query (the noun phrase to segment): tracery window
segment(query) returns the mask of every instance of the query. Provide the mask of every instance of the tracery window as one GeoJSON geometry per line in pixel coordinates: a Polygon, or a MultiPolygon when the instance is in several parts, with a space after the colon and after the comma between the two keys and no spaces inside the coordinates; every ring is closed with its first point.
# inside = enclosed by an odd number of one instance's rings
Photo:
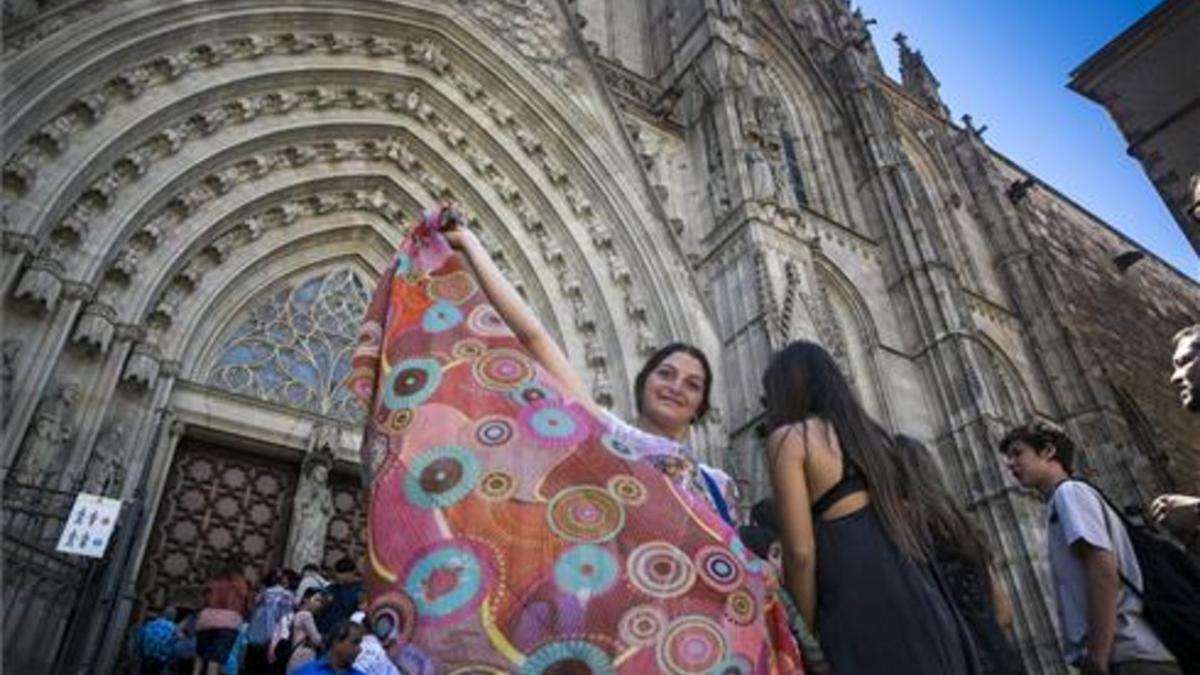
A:
{"type": "Polygon", "coordinates": [[[207,382],[219,388],[311,412],[356,422],[364,417],[361,407],[342,383],[349,373],[351,353],[355,345],[360,322],[369,301],[368,286],[350,270],[344,269],[311,278],[273,293],[270,298],[254,307],[225,341],[207,382]]]}

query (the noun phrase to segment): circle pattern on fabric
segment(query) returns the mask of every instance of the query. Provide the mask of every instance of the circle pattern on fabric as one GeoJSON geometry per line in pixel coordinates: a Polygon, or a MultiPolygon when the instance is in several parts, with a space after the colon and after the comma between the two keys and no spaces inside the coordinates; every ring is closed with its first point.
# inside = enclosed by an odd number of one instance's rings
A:
{"type": "Polygon", "coordinates": [[[454,446],[439,446],[427,450],[416,458],[407,473],[405,483],[406,496],[416,506],[429,509],[447,507],[459,501],[473,489],[479,478],[480,469],[478,460],[470,449],[454,446]]]}
{"type": "Polygon", "coordinates": [[[469,313],[467,320],[467,328],[477,335],[495,337],[513,336],[513,334],[503,319],[491,304],[483,304],[478,306],[469,313]]]}
{"type": "Polygon", "coordinates": [[[451,351],[452,356],[456,359],[465,360],[471,360],[479,357],[486,351],[487,347],[482,341],[472,338],[466,338],[455,343],[451,351]]]}
{"type": "Polygon", "coordinates": [[[495,470],[486,474],[481,478],[478,490],[483,497],[492,500],[506,500],[514,494],[516,489],[516,480],[512,474],[502,470],[495,470]]]}
{"type": "Polygon", "coordinates": [[[673,545],[664,541],[652,541],[638,545],[628,557],[626,570],[630,581],[636,589],[652,597],[659,598],[670,598],[679,596],[688,591],[695,582],[696,574],[693,564],[686,554],[673,545]]]}
{"type": "Polygon", "coordinates": [[[476,427],[475,438],[482,445],[488,447],[496,447],[504,445],[512,439],[515,432],[514,425],[509,418],[501,416],[493,416],[482,419],[476,427]]]}
{"type": "Polygon", "coordinates": [[[543,402],[522,407],[518,413],[518,420],[523,431],[539,446],[551,449],[560,449],[579,444],[586,440],[590,433],[587,417],[580,407],[572,405],[563,405],[553,402],[543,402]]]}
{"type": "Polygon", "coordinates": [[[483,354],[473,365],[473,373],[480,384],[489,389],[500,391],[511,391],[531,378],[533,374],[533,368],[526,356],[516,350],[506,349],[496,349],[483,354]]]}
{"type": "Polygon", "coordinates": [[[749,625],[755,620],[757,612],[757,604],[752,594],[746,588],[740,588],[730,593],[726,598],[725,614],[728,618],[739,625],[749,625]]]}
{"type": "Polygon", "coordinates": [[[696,554],[696,566],[703,581],[716,590],[726,592],[734,590],[741,584],[743,577],[742,569],[730,550],[723,547],[713,545],[704,547],[696,554]]]}
{"type": "Polygon", "coordinates": [[[399,362],[390,368],[385,386],[383,388],[383,400],[388,409],[395,410],[415,407],[431,397],[440,384],[442,375],[441,364],[433,359],[408,359],[399,362]]]}
{"type": "Polygon", "coordinates": [[[643,504],[647,497],[647,490],[643,483],[633,476],[628,474],[617,474],[608,479],[607,485],[610,492],[618,499],[627,505],[635,506],[643,504]]]}
{"type": "Polygon", "coordinates": [[[604,548],[589,544],[581,544],[565,550],[559,557],[554,566],[554,577],[557,585],[565,593],[587,597],[602,594],[613,586],[619,575],[619,565],[613,554],[604,548]]]}
{"type": "Polygon", "coordinates": [[[629,460],[638,459],[639,455],[635,447],[619,436],[611,433],[606,433],[601,436],[601,444],[613,454],[622,459],[629,460]]]}
{"type": "Polygon", "coordinates": [[[696,674],[708,673],[718,664],[725,660],[727,648],[725,640],[718,625],[705,617],[697,615],[679,617],[667,627],[664,635],[658,646],[658,659],[660,667],[666,672],[696,674]]]}
{"type": "Polygon", "coordinates": [[[518,672],[522,675],[615,675],[616,670],[607,654],[598,646],[582,640],[568,640],[546,644],[534,651],[521,666],[518,672]]]}
{"type": "Polygon", "coordinates": [[[453,304],[445,300],[436,300],[424,313],[422,317],[422,328],[429,333],[440,333],[452,329],[461,323],[463,319],[461,311],[453,304]]]}
{"type": "Polygon", "coordinates": [[[509,394],[510,398],[519,406],[524,406],[539,403],[545,401],[552,401],[557,400],[556,394],[549,389],[535,382],[527,382],[520,385],[509,394]]]}
{"type": "Polygon", "coordinates": [[[428,296],[434,300],[443,300],[459,306],[470,298],[478,289],[475,281],[469,273],[460,270],[444,275],[431,278],[428,283],[426,289],[428,296]]]}
{"type": "Polygon", "coordinates": [[[662,608],[651,605],[639,605],[631,608],[624,613],[618,623],[618,636],[622,642],[632,646],[642,646],[655,643],[667,624],[667,615],[662,608]]]}
{"type": "Polygon", "coordinates": [[[482,599],[486,572],[484,564],[469,546],[460,542],[441,544],[416,560],[406,577],[404,590],[413,600],[419,619],[440,619],[450,617],[459,612],[467,612],[475,608],[482,599]]]}
{"type": "Polygon", "coordinates": [[[752,666],[746,658],[737,654],[731,654],[714,668],[711,672],[715,675],[749,675],[752,671],[752,666]]]}
{"type": "Polygon", "coordinates": [[[369,626],[374,635],[385,645],[390,645],[394,642],[400,645],[408,644],[416,628],[416,608],[412,598],[401,592],[390,592],[382,595],[373,602],[370,611],[370,619],[369,626]]]}
{"type": "Polygon", "coordinates": [[[548,525],[553,532],[564,539],[582,543],[598,543],[612,539],[624,527],[625,513],[621,504],[606,490],[592,486],[572,486],[561,491],[552,498],[547,507],[548,525]]]}

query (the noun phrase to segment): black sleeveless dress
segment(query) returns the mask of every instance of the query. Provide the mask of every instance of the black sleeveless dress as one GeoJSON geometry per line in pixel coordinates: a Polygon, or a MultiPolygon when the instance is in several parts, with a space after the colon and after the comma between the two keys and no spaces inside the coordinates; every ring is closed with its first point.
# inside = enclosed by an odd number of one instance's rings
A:
{"type": "Polygon", "coordinates": [[[982,675],[1024,675],[1025,671],[1010,642],[996,619],[991,577],[986,565],[975,562],[965,555],[955,543],[939,536],[934,543],[936,564],[950,596],[969,630],[974,641],[982,675]]]}
{"type": "Polygon", "coordinates": [[[839,482],[812,505],[816,546],[817,634],[826,657],[836,675],[974,675],[978,670],[973,648],[964,626],[947,599],[931,566],[916,563],[902,554],[888,536],[873,506],[869,505],[850,514],[827,521],[820,517],[842,497],[865,488],[862,479],[851,466],[839,482]]]}

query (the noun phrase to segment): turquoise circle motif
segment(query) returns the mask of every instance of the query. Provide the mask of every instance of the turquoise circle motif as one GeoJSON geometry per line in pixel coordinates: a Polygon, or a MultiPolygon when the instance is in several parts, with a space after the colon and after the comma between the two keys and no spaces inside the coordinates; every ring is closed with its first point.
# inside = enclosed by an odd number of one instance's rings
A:
{"type": "Polygon", "coordinates": [[[574,434],[578,426],[578,422],[566,411],[561,408],[553,407],[546,407],[538,410],[530,416],[530,425],[536,433],[547,438],[557,439],[568,438],[574,434]]]}
{"type": "Polygon", "coordinates": [[[416,506],[428,509],[448,507],[458,502],[477,486],[480,475],[480,465],[472,450],[456,446],[440,446],[429,449],[417,457],[409,468],[405,478],[405,493],[410,502],[416,506]]]}
{"type": "Polygon", "coordinates": [[[598,646],[582,640],[567,640],[547,644],[534,651],[521,666],[518,672],[522,675],[537,675],[559,671],[555,666],[571,666],[570,672],[581,672],[578,668],[583,667],[592,675],[615,675],[616,670],[607,654],[598,646]]]}
{"type": "Polygon", "coordinates": [[[440,384],[442,373],[441,363],[433,359],[408,359],[397,363],[389,368],[383,392],[383,402],[391,410],[413,408],[430,398],[440,384]]]}
{"type": "Polygon", "coordinates": [[[431,333],[440,333],[451,329],[460,324],[463,319],[462,312],[453,304],[446,300],[438,300],[426,310],[422,318],[422,326],[425,331],[431,333]]]}
{"type": "Polygon", "coordinates": [[[583,543],[566,550],[559,557],[554,566],[554,575],[556,583],[563,592],[578,595],[591,596],[603,593],[611,588],[619,576],[619,566],[612,553],[601,547],[583,543]]]}
{"type": "Polygon", "coordinates": [[[419,618],[442,618],[468,607],[477,599],[484,584],[484,567],[474,552],[465,546],[450,544],[432,550],[418,560],[407,575],[404,591],[413,601],[419,618]]]}

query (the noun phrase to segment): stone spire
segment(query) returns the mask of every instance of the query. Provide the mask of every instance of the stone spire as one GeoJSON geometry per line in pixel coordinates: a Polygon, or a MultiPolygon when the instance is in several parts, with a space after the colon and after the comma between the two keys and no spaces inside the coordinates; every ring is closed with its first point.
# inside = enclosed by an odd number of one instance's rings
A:
{"type": "Polygon", "coordinates": [[[894,38],[900,49],[900,63],[903,87],[936,111],[944,115],[948,114],[948,110],[940,98],[939,90],[940,84],[927,65],[921,52],[910,48],[907,42],[907,36],[898,32],[894,38]]]}

